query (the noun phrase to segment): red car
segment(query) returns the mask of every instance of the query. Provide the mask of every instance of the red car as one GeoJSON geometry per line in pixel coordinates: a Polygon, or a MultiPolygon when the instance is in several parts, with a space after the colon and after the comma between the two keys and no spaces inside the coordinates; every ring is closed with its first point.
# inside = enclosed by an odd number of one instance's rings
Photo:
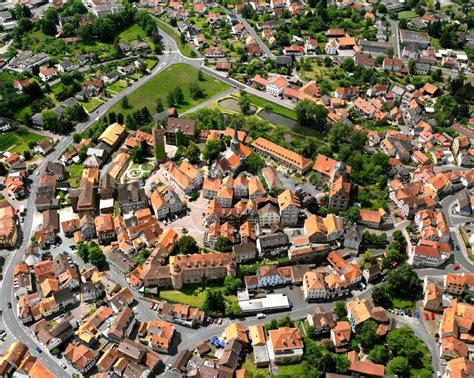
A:
{"type": "Polygon", "coordinates": [[[432,312],[431,315],[431,319],[434,320],[435,320],[435,313],[432,312]]]}
{"type": "Polygon", "coordinates": [[[455,265],[454,264],[453,269],[456,270],[460,269],[460,265],[455,265]]]}
{"type": "Polygon", "coordinates": [[[425,312],[424,314],[425,320],[429,320],[429,313],[425,312]]]}
{"type": "Polygon", "coordinates": [[[150,303],[150,309],[153,309],[154,305],[154,303],[150,303]]]}

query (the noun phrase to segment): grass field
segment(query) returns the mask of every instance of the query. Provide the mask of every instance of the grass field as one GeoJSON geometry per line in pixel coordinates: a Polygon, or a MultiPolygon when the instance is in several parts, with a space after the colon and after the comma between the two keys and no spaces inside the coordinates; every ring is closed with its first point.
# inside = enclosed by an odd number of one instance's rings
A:
{"type": "Polygon", "coordinates": [[[99,99],[95,98],[91,98],[89,101],[85,102],[81,102],[81,104],[88,113],[91,113],[101,105],[104,104],[102,103],[104,102],[99,99]]]}
{"type": "Polygon", "coordinates": [[[2,137],[0,139],[0,151],[5,151],[12,146],[16,146],[10,151],[22,154],[25,150],[31,150],[31,148],[27,145],[32,142],[38,142],[46,139],[42,136],[31,132],[23,128],[19,128],[19,129],[2,133],[2,137]]]}
{"type": "Polygon", "coordinates": [[[109,110],[117,113],[121,112],[125,115],[133,112],[145,106],[149,109],[150,113],[155,114],[156,97],[161,97],[164,104],[166,104],[166,97],[168,93],[178,87],[182,89],[184,95],[184,99],[183,103],[177,106],[177,110],[181,112],[191,108],[204,101],[228,89],[228,85],[203,73],[203,81],[197,81],[198,74],[198,70],[188,65],[182,64],[176,64],[164,71],[143,85],[127,97],[132,108],[130,109],[123,109],[121,101],[114,106],[109,110]],[[195,100],[191,98],[189,90],[189,83],[197,82],[200,87],[204,90],[204,97],[195,100]]]}
{"type": "Polygon", "coordinates": [[[191,284],[184,286],[181,291],[173,290],[160,290],[159,296],[163,299],[175,303],[179,303],[189,305],[198,308],[202,308],[205,298],[205,290],[201,291],[198,295],[193,295],[194,291],[199,288],[222,288],[223,285],[218,283],[208,283],[206,284],[191,284]]]}
{"type": "Polygon", "coordinates": [[[81,178],[83,169],[83,165],[81,164],[74,164],[66,168],[67,173],[68,172],[69,176],[67,180],[69,183],[71,187],[75,188],[79,187],[79,183],[81,178]]]}
{"type": "Polygon", "coordinates": [[[399,13],[398,16],[399,19],[410,19],[416,17],[417,17],[417,13],[414,11],[403,11],[399,13]]]}
{"type": "Polygon", "coordinates": [[[121,80],[107,86],[107,91],[110,93],[114,94],[118,93],[125,88],[129,87],[127,81],[123,80],[121,80]]]}
{"type": "Polygon", "coordinates": [[[279,105],[270,102],[266,100],[253,95],[249,95],[249,97],[251,101],[251,103],[258,107],[260,107],[281,115],[285,117],[289,118],[293,120],[297,120],[297,118],[296,114],[293,110],[285,108],[279,105]]]}
{"type": "Polygon", "coordinates": [[[120,41],[123,41],[130,42],[134,40],[140,39],[146,41],[147,39],[145,32],[142,29],[138,24],[133,24],[133,25],[126,29],[121,32],[118,37],[120,41]]]}

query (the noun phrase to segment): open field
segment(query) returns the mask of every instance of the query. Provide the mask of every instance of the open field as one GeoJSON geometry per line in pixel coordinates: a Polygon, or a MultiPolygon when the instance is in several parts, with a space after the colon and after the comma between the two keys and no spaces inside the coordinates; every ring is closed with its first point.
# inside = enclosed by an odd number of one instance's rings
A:
{"type": "Polygon", "coordinates": [[[163,103],[166,104],[166,97],[168,93],[178,87],[182,89],[184,96],[184,101],[176,107],[179,112],[187,110],[225,90],[230,89],[228,85],[205,74],[202,81],[198,81],[198,70],[188,65],[182,64],[178,64],[172,66],[155,77],[129,95],[128,98],[131,108],[129,109],[124,109],[121,102],[112,107],[109,111],[121,112],[125,115],[133,112],[145,106],[149,109],[150,113],[154,114],[156,101],[157,97],[161,97],[163,103]],[[204,90],[204,97],[197,99],[193,99],[190,94],[189,85],[195,82],[204,90]]]}
{"type": "Polygon", "coordinates": [[[177,303],[186,304],[198,308],[202,308],[205,298],[205,288],[221,288],[224,286],[219,283],[207,283],[205,284],[191,284],[187,285],[180,291],[170,289],[164,290],[160,290],[159,297],[170,302],[177,303]],[[193,294],[197,289],[202,290],[196,295],[193,294]]]}
{"type": "Polygon", "coordinates": [[[279,114],[290,119],[295,120],[297,119],[296,114],[293,110],[288,109],[276,104],[270,102],[266,100],[253,95],[249,95],[249,97],[251,101],[251,103],[258,107],[268,110],[274,113],[279,114]]]}
{"type": "Polygon", "coordinates": [[[116,94],[118,93],[125,88],[129,87],[128,86],[128,84],[126,80],[120,80],[112,84],[106,86],[108,92],[112,94],[116,94]]]}
{"type": "Polygon", "coordinates": [[[412,10],[408,11],[403,11],[398,14],[399,19],[410,19],[416,17],[417,17],[417,13],[415,11],[411,11],[412,10]]]}
{"type": "Polygon", "coordinates": [[[91,113],[101,105],[104,104],[102,103],[104,102],[99,99],[95,98],[91,98],[89,101],[85,102],[81,102],[81,104],[88,113],[91,113]]]}
{"type": "Polygon", "coordinates": [[[29,143],[42,141],[44,138],[43,136],[30,132],[23,128],[19,128],[19,129],[2,133],[2,137],[0,139],[0,151],[4,151],[13,146],[15,146],[10,152],[22,153],[27,150],[31,150],[29,143]]]}

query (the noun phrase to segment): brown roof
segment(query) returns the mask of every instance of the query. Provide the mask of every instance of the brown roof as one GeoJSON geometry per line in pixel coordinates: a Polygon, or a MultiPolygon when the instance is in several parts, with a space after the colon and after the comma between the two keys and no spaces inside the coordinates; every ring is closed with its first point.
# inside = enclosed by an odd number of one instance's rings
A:
{"type": "Polygon", "coordinates": [[[303,348],[303,344],[299,332],[297,328],[282,327],[278,329],[269,331],[269,337],[274,351],[280,350],[297,349],[303,348]]]}
{"type": "Polygon", "coordinates": [[[295,152],[287,149],[276,144],[264,138],[258,137],[252,144],[252,146],[262,150],[281,159],[290,164],[296,166],[300,169],[304,169],[311,164],[310,160],[295,152]]]}

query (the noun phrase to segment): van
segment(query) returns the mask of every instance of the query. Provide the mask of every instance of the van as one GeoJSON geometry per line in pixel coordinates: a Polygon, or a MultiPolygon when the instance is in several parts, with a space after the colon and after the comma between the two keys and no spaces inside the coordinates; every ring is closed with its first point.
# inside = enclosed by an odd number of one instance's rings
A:
{"type": "Polygon", "coordinates": [[[25,207],[26,206],[22,205],[20,207],[20,215],[22,215],[26,214],[25,207]]]}
{"type": "Polygon", "coordinates": [[[260,313],[258,314],[257,315],[257,319],[262,319],[266,318],[266,315],[264,313],[260,313]]]}

